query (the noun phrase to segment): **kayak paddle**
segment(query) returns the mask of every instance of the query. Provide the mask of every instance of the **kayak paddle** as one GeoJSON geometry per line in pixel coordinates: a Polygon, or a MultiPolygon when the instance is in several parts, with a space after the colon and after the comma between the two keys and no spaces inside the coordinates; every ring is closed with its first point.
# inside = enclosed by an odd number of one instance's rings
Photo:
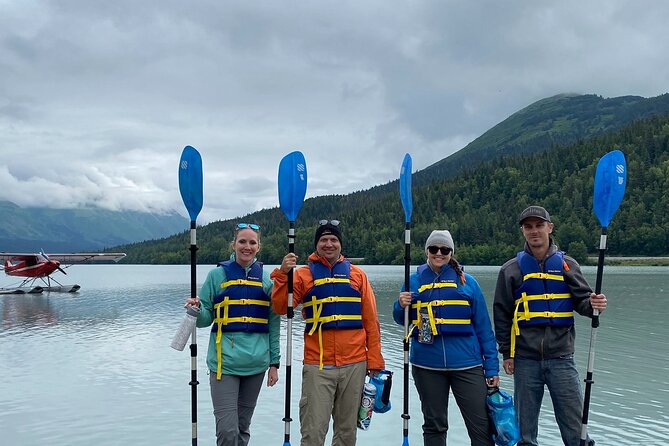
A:
{"type": "MultiPolygon", "coordinates": [[[[603,156],[598,163],[595,176],[593,203],[593,209],[601,225],[601,230],[595,290],[596,295],[601,293],[604,262],[607,240],[607,229],[610,222],[620,205],[625,192],[627,172],[626,161],[623,153],[617,149],[603,156]]],[[[599,325],[599,310],[593,310],[591,334],[584,399],[580,445],[585,446],[587,439],[587,428],[591,390],[593,382],[594,350],[596,339],[596,330],[599,325]]]]}
{"type": "MultiPolygon", "coordinates": [[[[289,252],[294,253],[295,235],[295,221],[303,203],[306,192],[307,182],[307,172],[305,159],[302,153],[298,151],[293,151],[284,157],[280,162],[278,176],[278,190],[280,206],[289,222],[288,241],[289,252]]],[[[285,415],[283,419],[285,424],[284,441],[284,446],[290,445],[290,424],[292,420],[290,416],[291,387],[292,351],[292,320],[294,316],[293,301],[293,270],[291,269],[288,274],[287,328],[286,369],[285,415]]]]}
{"type": "MultiPolygon", "coordinates": [[[[191,146],[186,146],[182,153],[179,165],[179,188],[181,196],[190,217],[190,261],[191,283],[191,298],[196,298],[197,294],[196,285],[196,253],[197,249],[196,238],[196,219],[202,208],[203,202],[203,181],[201,156],[197,150],[191,146]]],[[[191,363],[191,380],[189,384],[191,388],[192,441],[192,446],[197,446],[197,384],[197,357],[196,328],[192,329],[190,349],[191,363]]]]}
{"type": "MultiPolygon", "coordinates": [[[[400,196],[405,215],[405,230],[404,283],[404,291],[410,291],[410,238],[411,216],[413,207],[412,202],[411,180],[412,168],[412,160],[410,154],[406,153],[400,171],[400,196]]],[[[408,428],[410,416],[409,411],[409,341],[408,337],[409,317],[409,305],[404,310],[404,332],[403,349],[404,371],[403,394],[404,401],[402,417],[403,419],[403,446],[408,446],[408,428]]]]}

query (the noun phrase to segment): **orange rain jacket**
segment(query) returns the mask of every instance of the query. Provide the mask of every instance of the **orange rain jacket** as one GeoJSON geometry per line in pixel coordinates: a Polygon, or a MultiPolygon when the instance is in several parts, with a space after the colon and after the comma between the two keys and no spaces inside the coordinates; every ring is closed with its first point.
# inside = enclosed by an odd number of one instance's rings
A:
{"type": "MultiPolygon", "coordinates": [[[[381,370],[386,367],[381,353],[380,330],[374,293],[366,275],[358,266],[351,265],[350,274],[351,286],[361,292],[362,319],[363,329],[330,329],[322,331],[323,359],[323,364],[327,366],[342,366],[367,360],[367,370],[381,370]]],[[[278,314],[287,314],[288,289],[287,284],[288,275],[277,268],[270,275],[274,282],[272,297],[272,304],[274,312],[278,314]]],[[[293,301],[293,307],[297,308],[301,303],[306,292],[313,288],[313,278],[307,265],[294,270],[293,301]]],[[[304,364],[319,364],[320,360],[319,340],[317,332],[312,335],[304,334],[304,364]]],[[[313,252],[308,258],[308,262],[319,262],[330,268],[329,261],[313,252]]],[[[345,257],[341,256],[338,261],[342,261],[345,257]]]]}

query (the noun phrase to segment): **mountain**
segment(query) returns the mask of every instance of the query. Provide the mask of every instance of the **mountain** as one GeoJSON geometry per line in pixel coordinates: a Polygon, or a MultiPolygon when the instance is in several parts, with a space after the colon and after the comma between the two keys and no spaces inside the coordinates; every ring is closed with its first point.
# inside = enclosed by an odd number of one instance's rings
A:
{"type": "Polygon", "coordinates": [[[55,251],[67,252],[92,250],[96,251],[113,246],[145,240],[157,239],[181,232],[188,228],[188,223],[186,218],[174,213],[164,215],[132,211],[113,211],[95,208],[71,209],[23,208],[9,201],[0,201],[0,213],[3,217],[3,223],[0,227],[0,251],[7,251],[55,251]]]}
{"type": "Polygon", "coordinates": [[[503,156],[535,153],[618,130],[636,120],[669,114],[669,94],[648,98],[636,96],[625,96],[613,98],[603,98],[597,95],[561,94],[540,100],[520,110],[498,124],[457,152],[435,163],[417,174],[414,184],[426,184],[436,179],[451,177],[463,170],[475,167],[485,161],[497,159],[503,156]]]}
{"type": "MultiPolygon", "coordinates": [[[[468,146],[472,157],[487,155],[477,163],[454,164],[450,173],[438,172],[451,157],[413,175],[412,258],[414,263],[424,260],[423,245],[432,228],[449,229],[454,237],[456,257],[466,264],[501,264],[523,245],[516,219],[520,211],[530,204],[541,204],[549,209],[556,225],[554,235],[559,246],[580,260],[596,252],[600,229],[592,210],[594,174],[598,159],[612,149],[622,150],[626,156],[628,173],[627,192],[618,212],[609,227],[608,254],[631,256],[661,256],[669,254],[669,109],[663,110],[669,94],[649,99],[626,97],[607,100],[590,95],[585,97],[557,96],[532,104],[491,129],[468,146]],[[538,136],[539,122],[570,121],[562,127],[555,125],[550,144],[538,136]],[[602,116],[593,113],[593,103],[599,103],[602,116]],[[505,149],[497,150],[489,141],[498,141],[505,149]],[[578,102],[587,113],[580,115],[576,113],[578,102]],[[528,152],[528,141],[533,141],[536,149],[528,152]],[[564,130],[563,137],[558,136],[560,127],[564,130]],[[582,116],[579,121],[567,116],[582,116]],[[556,143],[561,138],[572,142],[556,143]]],[[[402,264],[404,216],[400,201],[397,180],[352,194],[323,196],[306,200],[296,223],[296,251],[302,260],[313,250],[313,236],[317,220],[334,217],[342,221],[344,254],[350,257],[360,257],[370,264],[402,264]]],[[[278,264],[286,251],[287,222],[278,207],[252,213],[237,220],[216,222],[198,229],[198,262],[211,264],[228,257],[230,241],[236,221],[256,222],[262,227],[261,260],[278,264]]],[[[128,253],[127,261],[139,263],[188,263],[188,234],[118,248],[128,253]]]]}

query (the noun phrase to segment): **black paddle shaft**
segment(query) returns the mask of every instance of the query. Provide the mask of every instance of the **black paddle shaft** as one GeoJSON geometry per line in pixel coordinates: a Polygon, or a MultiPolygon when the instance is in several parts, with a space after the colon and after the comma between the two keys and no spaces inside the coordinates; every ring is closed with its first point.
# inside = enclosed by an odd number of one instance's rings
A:
{"type": "MultiPolygon", "coordinates": [[[[592,387],[594,383],[594,346],[596,341],[597,329],[599,326],[599,312],[594,309],[591,324],[592,328],[586,375],[585,379],[584,402],[582,414],[582,421],[580,446],[587,446],[587,429],[589,418],[589,409],[591,397],[592,387]]],[[[607,249],[607,227],[602,227],[601,232],[597,270],[596,277],[595,294],[601,294],[605,253],[607,249]]]]}
{"type": "MultiPolygon", "coordinates": [[[[404,438],[408,438],[408,420],[410,419],[409,410],[409,365],[408,361],[409,347],[409,341],[408,334],[406,331],[403,344],[404,360],[403,401],[403,414],[400,416],[404,419],[403,434],[404,438]]],[[[404,278],[404,291],[406,292],[410,291],[410,270],[411,258],[410,253],[411,249],[410,240],[410,231],[411,223],[406,221],[405,230],[405,252],[404,261],[405,265],[404,278]]],[[[405,319],[408,317],[408,312],[405,308],[405,319]]],[[[408,321],[405,320],[405,327],[407,326],[408,321]]]]}
{"type": "MultiPolygon", "coordinates": [[[[607,227],[601,227],[601,236],[602,242],[600,242],[598,261],[596,277],[595,294],[601,294],[603,277],[604,262],[605,254],[607,249],[606,244],[607,231],[607,227]]],[[[599,313],[596,311],[592,318],[592,327],[596,329],[599,325],[599,313]]]]}
{"type": "MultiPolygon", "coordinates": [[[[192,432],[192,446],[197,446],[197,386],[199,383],[197,379],[197,371],[196,367],[197,359],[197,344],[193,335],[190,346],[191,366],[191,379],[189,383],[191,387],[191,410],[192,432]]],[[[191,221],[190,229],[191,229],[192,238],[190,248],[190,258],[191,268],[190,272],[191,280],[191,297],[194,298],[197,296],[196,283],[196,253],[198,248],[195,242],[196,221],[191,221]]]]}
{"type": "MultiPolygon", "coordinates": [[[[289,243],[289,253],[294,253],[295,249],[295,222],[290,220],[289,225],[288,239],[289,243]]],[[[292,267],[288,273],[288,290],[289,298],[292,298],[293,290],[293,269],[292,267]]],[[[292,319],[294,316],[294,309],[291,301],[290,300],[287,310],[287,317],[292,319]]]]}
{"type": "MultiPolygon", "coordinates": [[[[283,419],[285,432],[284,433],[284,444],[290,444],[290,424],[292,421],[291,415],[292,373],[292,319],[294,318],[293,297],[293,267],[288,271],[288,287],[287,326],[287,343],[286,376],[285,401],[285,410],[283,419]]],[[[289,222],[288,241],[289,253],[294,253],[295,247],[295,222],[291,219],[289,222]]]]}

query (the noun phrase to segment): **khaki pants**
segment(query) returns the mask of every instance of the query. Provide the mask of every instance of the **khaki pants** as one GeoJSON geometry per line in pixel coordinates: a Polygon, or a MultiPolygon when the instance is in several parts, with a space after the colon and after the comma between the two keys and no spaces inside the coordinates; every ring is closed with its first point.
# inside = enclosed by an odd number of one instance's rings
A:
{"type": "Polygon", "coordinates": [[[341,367],[319,370],[319,365],[304,364],[302,374],[302,392],[299,405],[301,440],[301,446],[324,446],[331,416],[333,420],[333,435],[332,446],[354,446],[356,442],[358,409],[360,405],[363,386],[367,370],[367,365],[365,361],[341,367]]]}

